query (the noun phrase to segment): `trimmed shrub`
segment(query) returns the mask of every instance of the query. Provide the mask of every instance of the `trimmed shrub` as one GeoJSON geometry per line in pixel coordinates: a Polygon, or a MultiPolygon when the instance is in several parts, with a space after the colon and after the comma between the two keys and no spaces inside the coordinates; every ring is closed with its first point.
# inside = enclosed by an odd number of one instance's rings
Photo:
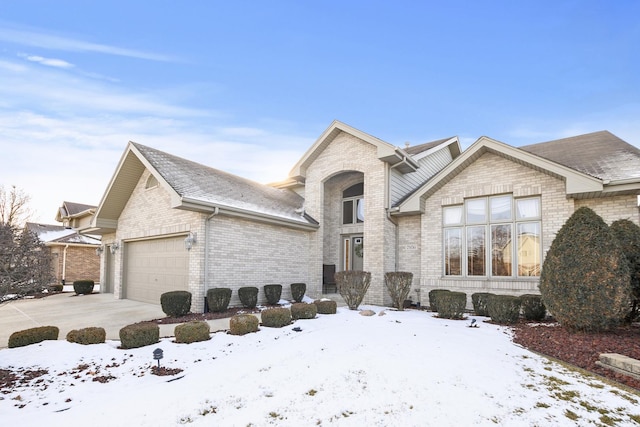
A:
{"type": "Polygon", "coordinates": [[[316,307],[318,314],[337,314],[337,302],[329,299],[322,299],[320,300],[314,300],[314,304],[316,307]]]}
{"type": "Polygon", "coordinates": [[[88,327],[81,329],[76,330],[72,330],[66,335],[66,340],[71,343],[76,343],[86,345],[105,343],[106,337],[106,332],[104,328],[100,327],[88,327]]]}
{"type": "Polygon", "coordinates": [[[233,291],[229,288],[213,288],[207,290],[206,299],[207,299],[208,311],[214,313],[219,312],[223,312],[227,310],[231,297],[233,291]]]}
{"type": "Polygon", "coordinates": [[[472,294],[472,302],[475,314],[479,316],[483,316],[488,317],[489,315],[487,306],[489,297],[494,294],[490,293],[482,292],[484,293],[476,293],[472,294]]]}
{"type": "Polygon", "coordinates": [[[428,295],[429,301],[430,310],[434,312],[438,312],[437,301],[437,296],[441,293],[450,292],[449,290],[443,289],[435,289],[430,291],[429,291],[428,295]]]}
{"type": "Polygon", "coordinates": [[[175,339],[176,343],[185,343],[189,344],[195,342],[206,341],[210,339],[210,325],[205,321],[193,321],[185,323],[176,326],[174,330],[175,339]]]}
{"type": "Polygon", "coordinates": [[[370,284],[371,274],[370,272],[351,270],[346,271],[342,271],[335,274],[335,277],[338,291],[345,301],[350,310],[357,310],[359,306],[362,302],[370,284]]]}
{"type": "Polygon", "coordinates": [[[492,321],[499,324],[509,324],[516,323],[519,318],[521,305],[521,301],[519,297],[508,295],[491,295],[488,300],[487,308],[492,321]]]}
{"type": "Polygon", "coordinates": [[[278,284],[268,284],[263,287],[265,295],[267,302],[267,304],[272,305],[277,305],[280,300],[282,291],[282,285],[278,284]]]}
{"type": "Polygon", "coordinates": [[[614,221],[609,228],[616,238],[626,258],[630,272],[630,283],[632,291],[632,309],[627,320],[632,321],[640,315],[640,227],[628,219],[614,221]]]}
{"type": "Polygon", "coordinates": [[[54,326],[42,326],[40,327],[30,328],[25,330],[17,331],[11,334],[8,341],[8,348],[12,348],[21,347],[41,342],[47,340],[58,340],[59,328],[54,326]]]}
{"type": "Polygon", "coordinates": [[[160,299],[162,311],[169,317],[180,317],[185,315],[190,312],[192,295],[189,291],[177,290],[179,291],[171,291],[162,294],[160,299]]]}
{"type": "Polygon", "coordinates": [[[79,280],[73,282],[73,287],[74,291],[77,295],[84,294],[84,295],[92,293],[94,288],[94,281],[92,280],[79,280]]]}
{"type": "Polygon", "coordinates": [[[387,272],[384,276],[384,281],[391,298],[393,306],[400,311],[404,310],[404,303],[410,293],[413,276],[413,273],[409,272],[387,272]]]}
{"type": "Polygon", "coordinates": [[[293,301],[297,302],[301,302],[306,292],[306,284],[304,283],[292,283],[291,286],[291,293],[293,301]]]}
{"type": "Polygon", "coordinates": [[[561,325],[571,330],[596,332],[608,330],[622,322],[631,310],[632,295],[628,263],[614,235],[604,221],[592,210],[586,207],[581,207],[570,217],[558,232],[545,258],[540,279],[540,290],[544,304],[550,312],[561,325]]]}
{"type": "Polygon", "coordinates": [[[438,308],[438,317],[450,319],[463,319],[466,306],[467,298],[466,293],[462,292],[441,292],[436,294],[436,304],[438,308]]]}
{"type": "Polygon", "coordinates": [[[54,284],[56,285],[51,285],[49,286],[49,290],[52,292],[62,292],[64,288],[65,287],[61,284],[54,284]]]}
{"type": "Polygon", "coordinates": [[[270,308],[262,311],[261,314],[262,325],[266,327],[271,327],[280,328],[291,324],[292,318],[291,310],[289,308],[281,307],[277,307],[275,308],[270,308]]]}
{"type": "Polygon", "coordinates": [[[258,296],[259,291],[257,287],[240,287],[238,291],[239,298],[243,307],[251,309],[255,308],[257,304],[258,296]]]}
{"type": "Polygon", "coordinates": [[[520,296],[522,312],[523,316],[526,320],[537,321],[543,320],[546,315],[546,308],[542,300],[541,295],[533,294],[527,294],[520,296]]]}
{"type": "Polygon", "coordinates": [[[257,332],[258,330],[259,321],[257,317],[253,315],[249,314],[238,314],[230,318],[230,329],[229,333],[232,335],[244,335],[248,333],[257,332]]]}
{"type": "Polygon", "coordinates": [[[121,344],[121,348],[126,349],[139,348],[159,342],[159,325],[152,323],[147,322],[143,323],[140,323],[128,325],[120,329],[119,334],[121,344]]]}
{"type": "Polygon", "coordinates": [[[299,303],[295,303],[291,305],[291,315],[294,320],[301,319],[315,319],[317,312],[317,308],[315,304],[299,303]]]}

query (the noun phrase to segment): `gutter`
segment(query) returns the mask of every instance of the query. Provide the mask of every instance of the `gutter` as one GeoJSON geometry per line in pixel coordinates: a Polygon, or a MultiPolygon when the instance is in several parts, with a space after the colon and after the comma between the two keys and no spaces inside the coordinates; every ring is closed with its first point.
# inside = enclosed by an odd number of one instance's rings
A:
{"type": "Polygon", "coordinates": [[[67,249],[69,248],[69,244],[66,244],[63,251],[63,258],[62,273],[62,277],[61,279],[63,284],[65,283],[66,275],[66,267],[67,249]]]}
{"type": "Polygon", "coordinates": [[[311,231],[315,231],[319,228],[319,224],[304,223],[289,219],[276,217],[272,215],[231,207],[224,207],[210,203],[204,202],[200,200],[195,200],[183,197],[181,200],[184,208],[190,205],[195,205],[192,207],[206,207],[213,208],[213,212],[219,212],[215,214],[231,216],[259,221],[264,223],[273,224],[311,231]]]}

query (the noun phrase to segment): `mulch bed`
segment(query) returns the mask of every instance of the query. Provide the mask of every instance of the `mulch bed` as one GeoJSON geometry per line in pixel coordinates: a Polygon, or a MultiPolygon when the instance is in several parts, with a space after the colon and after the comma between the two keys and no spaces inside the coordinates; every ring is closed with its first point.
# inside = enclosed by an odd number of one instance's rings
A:
{"type": "Polygon", "coordinates": [[[514,333],[513,338],[514,342],[526,348],[562,361],[594,373],[638,390],[640,390],[640,380],[621,374],[609,369],[596,365],[601,353],[618,353],[640,361],[640,323],[621,326],[611,331],[599,333],[577,332],[572,332],[553,322],[539,322],[535,323],[522,321],[512,327],[514,333]]]}
{"type": "Polygon", "coordinates": [[[188,313],[187,315],[179,317],[167,317],[156,319],[149,321],[158,324],[170,324],[183,323],[193,321],[204,321],[218,319],[229,318],[237,314],[247,314],[260,313],[260,309],[254,308],[255,309],[250,309],[242,307],[232,307],[223,312],[211,313],[213,312],[203,313],[188,313]]]}

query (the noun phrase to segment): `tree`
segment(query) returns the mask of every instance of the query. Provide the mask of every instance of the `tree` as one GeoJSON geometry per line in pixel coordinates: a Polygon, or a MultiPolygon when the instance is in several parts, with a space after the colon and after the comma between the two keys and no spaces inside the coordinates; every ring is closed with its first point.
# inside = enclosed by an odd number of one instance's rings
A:
{"type": "Polygon", "coordinates": [[[49,250],[39,239],[35,233],[20,229],[7,223],[1,223],[0,228],[0,298],[9,294],[26,295],[42,291],[54,281],[51,265],[51,258],[49,250]]]}
{"type": "Polygon", "coordinates": [[[561,325],[573,330],[590,331],[600,331],[610,329],[623,321],[630,311],[631,303],[631,290],[629,269],[621,248],[607,224],[591,209],[583,207],[575,211],[558,232],[545,258],[540,279],[540,289],[543,301],[549,311],[561,325]]]}
{"type": "Polygon", "coordinates": [[[32,214],[32,213],[28,205],[31,197],[22,190],[13,185],[8,193],[5,189],[4,186],[0,185],[0,224],[6,224],[14,226],[22,226],[28,221],[32,214]]]}
{"type": "Polygon", "coordinates": [[[630,273],[630,277],[633,296],[632,309],[628,320],[634,320],[640,313],[640,226],[627,219],[622,219],[612,223],[610,228],[620,245],[627,260],[630,273]]]}

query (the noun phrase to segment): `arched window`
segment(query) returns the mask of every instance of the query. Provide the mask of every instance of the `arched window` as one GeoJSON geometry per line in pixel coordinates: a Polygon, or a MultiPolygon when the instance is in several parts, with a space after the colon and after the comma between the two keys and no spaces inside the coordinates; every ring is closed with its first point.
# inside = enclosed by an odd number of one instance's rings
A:
{"type": "Polygon", "coordinates": [[[153,188],[157,186],[158,184],[158,182],[154,175],[149,175],[149,176],[146,182],[145,187],[147,189],[153,188]]]}
{"type": "Polygon", "coordinates": [[[364,222],[364,200],[363,195],[364,187],[363,183],[359,183],[350,187],[343,191],[343,197],[342,206],[343,204],[342,224],[355,224],[364,222]]]}

